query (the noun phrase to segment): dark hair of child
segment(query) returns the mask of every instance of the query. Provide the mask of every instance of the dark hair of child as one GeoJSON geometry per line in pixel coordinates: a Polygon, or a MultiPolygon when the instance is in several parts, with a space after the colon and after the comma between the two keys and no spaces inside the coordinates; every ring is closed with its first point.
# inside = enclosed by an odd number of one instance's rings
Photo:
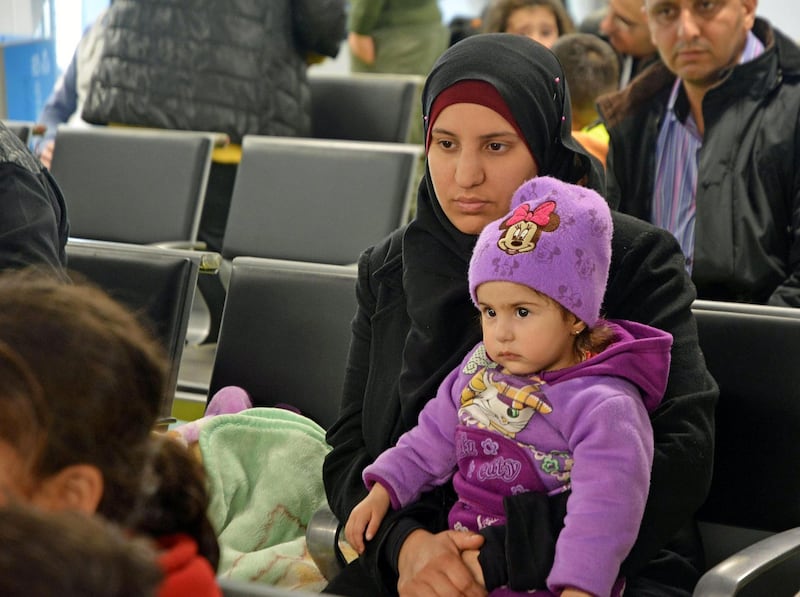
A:
{"type": "Polygon", "coordinates": [[[205,512],[208,500],[202,467],[183,446],[153,435],[153,428],[165,398],[167,383],[167,358],[155,337],[145,329],[131,312],[100,289],[87,284],[69,284],[29,271],[0,273],[0,438],[26,457],[27,477],[32,480],[46,479],[66,467],[78,464],[93,465],[102,474],[103,492],[96,513],[130,530],[143,532],[155,538],[177,532],[186,532],[197,541],[200,552],[216,568],[219,553],[216,539],[205,512]]]}
{"type": "Polygon", "coordinates": [[[598,36],[587,33],[573,33],[558,38],[551,49],[562,65],[570,94],[571,103],[575,111],[591,111],[596,113],[595,103],[599,96],[616,90],[619,78],[619,63],[617,55],[611,46],[598,36]]]}

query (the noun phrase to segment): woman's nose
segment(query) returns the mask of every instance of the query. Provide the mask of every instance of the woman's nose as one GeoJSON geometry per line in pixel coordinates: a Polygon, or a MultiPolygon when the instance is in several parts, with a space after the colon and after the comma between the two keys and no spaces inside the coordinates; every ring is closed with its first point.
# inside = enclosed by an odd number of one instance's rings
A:
{"type": "Polygon", "coordinates": [[[469,188],[481,184],[484,180],[485,176],[482,163],[478,156],[473,151],[462,151],[457,162],[455,172],[455,181],[461,188],[469,188]]]}

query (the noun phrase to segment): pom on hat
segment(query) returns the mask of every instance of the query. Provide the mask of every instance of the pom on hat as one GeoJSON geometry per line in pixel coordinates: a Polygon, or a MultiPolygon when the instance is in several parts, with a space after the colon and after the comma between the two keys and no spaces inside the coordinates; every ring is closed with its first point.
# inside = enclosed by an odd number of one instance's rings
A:
{"type": "Polygon", "coordinates": [[[476,289],[480,284],[491,281],[508,281],[525,285],[555,300],[591,327],[598,321],[607,282],[611,255],[612,220],[606,200],[593,190],[548,177],[536,177],[524,183],[514,194],[511,201],[511,213],[485,227],[478,239],[469,265],[469,289],[473,302],[477,305],[476,289]]]}

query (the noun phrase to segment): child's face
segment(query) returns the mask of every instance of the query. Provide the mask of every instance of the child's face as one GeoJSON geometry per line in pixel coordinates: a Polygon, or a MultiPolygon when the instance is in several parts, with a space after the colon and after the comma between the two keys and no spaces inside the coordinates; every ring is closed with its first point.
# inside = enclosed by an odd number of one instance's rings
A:
{"type": "Polygon", "coordinates": [[[559,36],[558,24],[554,12],[545,6],[528,6],[512,11],[507,20],[506,27],[506,32],[527,36],[548,48],[552,47],[559,36]]]}
{"type": "Polygon", "coordinates": [[[575,332],[583,329],[585,325],[572,315],[564,317],[562,309],[553,301],[524,285],[503,281],[493,281],[481,284],[476,291],[480,309],[484,344],[490,358],[513,374],[524,375],[565,368],[578,362],[575,352],[575,332]]]}

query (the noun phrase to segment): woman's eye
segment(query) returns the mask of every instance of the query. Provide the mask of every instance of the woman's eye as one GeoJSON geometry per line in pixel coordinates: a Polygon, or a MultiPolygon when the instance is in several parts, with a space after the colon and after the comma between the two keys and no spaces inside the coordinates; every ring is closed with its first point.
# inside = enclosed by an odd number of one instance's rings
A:
{"type": "Polygon", "coordinates": [[[437,143],[444,149],[448,149],[452,148],[453,144],[453,142],[449,140],[441,140],[437,143]]]}
{"type": "Polygon", "coordinates": [[[488,144],[488,146],[490,150],[495,151],[500,151],[505,148],[505,144],[498,142],[493,142],[488,144]]]}

